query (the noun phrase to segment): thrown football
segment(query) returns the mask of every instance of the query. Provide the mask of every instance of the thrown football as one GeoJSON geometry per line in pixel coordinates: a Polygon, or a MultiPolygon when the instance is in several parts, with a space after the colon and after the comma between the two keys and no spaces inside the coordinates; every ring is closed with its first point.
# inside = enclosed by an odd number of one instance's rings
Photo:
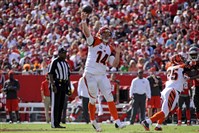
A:
{"type": "Polygon", "coordinates": [[[92,13],[92,9],[93,10],[91,6],[89,5],[85,5],[82,7],[82,11],[87,13],[88,14],[92,13]]]}

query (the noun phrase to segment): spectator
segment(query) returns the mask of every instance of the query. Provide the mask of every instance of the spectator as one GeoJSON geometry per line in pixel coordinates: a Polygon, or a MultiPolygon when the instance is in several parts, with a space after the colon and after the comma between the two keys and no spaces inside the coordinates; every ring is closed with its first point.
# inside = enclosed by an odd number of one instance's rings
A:
{"type": "Polygon", "coordinates": [[[23,68],[22,75],[31,75],[32,73],[31,67],[30,64],[24,64],[23,68]]]}
{"type": "Polygon", "coordinates": [[[133,60],[131,60],[129,64],[128,72],[137,72],[138,69],[135,61],[133,60]]]}
{"type": "Polygon", "coordinates": [[[176,24],[180,24],[181,23],[181,19],[182,11],[180,10],[178,10],[175,17],[174,16],[173,23],[176,24]]]}
{"type": "Polygon", "coordinates": [[[171,46],[175,48],[176,46],[176,41],[171,33],[170,35],[169,33],[168,40],[166,42],[165,47],[168,48],[171,46]]]}
{"type": "Polygon", "coordinates": [[[150,61],[146,61],[146,63],[145,63],[143,68],[145,71],[149,70],[154,67],[156,71],[159,71],[160,70],[160,66],[158,64],[155,60],[154,58],[156,57],[153,55],[152,55],[149,60],[150,61]]]}
{"type": "Polygon", "coordinates": [[[41,75],[45,75],[48,71],[49,68],[48,67],[49,64],[47,63],[49,62],[47,57],[45,56],[44,55],[43,60],[41,63],[41,75]]]}
{"type": "Polygon", "coordinates": [[[124,61],[123,65],[120,65],[122,66],[118,69],[123,72],[128,72],[128,70],[129,66],[127,61],[124,61]]]}
{"type": "Polygon", "coordinates": [[[15,111],[17,122],[18,123],[20,123],[19,111],[19,107],[18,104],[19,100],[18,97],[17,92],[20,88],[19,82],[14,77],[14,73],[11,69],[11,71],[9,71],[8,76],[9,79],[6,80],[3,87],[3,90],[6,94],[6,109],[7,119],[11,125],[12,122],[13,124],[13,120],[12,111],[15,111]]]}
{"type": "Polygon", "coordinates": [[[131,100],[135,100],[134,101],[132,105],[132,109],[133,107],[131,114],[130,120],[130,124],[134,124],[136,116],[138,109],[140,109],[141,116],[141,120],[143,120],[145,119],[146,103],[146,99],[147,97],[149,101],[151,97],[151,91],[149,81],[145,78],[143,76],[143,70],[139,69],[137,73],[137,77],[132,80],[129,93],[129,96],[131,100]]]}
{"type": "Polygon", "coordinates": [[[33,74],[36,75],[41,75],[41,71],[40,66],[42,66],[38,63],[34,63],[33,74]]]}
{"type": "Polygon", "coordinates": [[[150,71],[150,76],[147,77],[148,81],[149,80],[151,92],[151,98],[148,102],[147,104],[148,110],[148,117],[151,117],[153,113],[153,111],[155,111],[154,109],[158,109],[156,111],[159,112],[161,108],[161,97],[162,85],[162,81],[160,77],[155,75],[155,73],[156,69],[154,68],[152,68],[148,71],[150,71]]]}
{"type": "Polygon", "coordinates": [[[138,60],[138,61],[137,65],[138,69],[143,69],[143,68],[145,64],[145,59],[143,57],[139,57],[138,60]]]}
{"type": "Polygon", "coordinates": [[[51,87],[51,103],[52,101],[51,110],[51,127],[54,128],[66,128],[60,125],[61,117],[62,112],[65,100],[65,94],[71,95],[70,82],[70,70],[68,64],[65,60],[66,56],[66,50],[62,47],[61,46],[58,50],[58,57],[55,58],[51,63],[49,67],[49,73],[48,71],[49,76],[49,80],[51,87]],[[63,69],[60,69],[61,68],[63,69]]]}
{"type": "MultiPolygon", "coordinates": [[[[0,5],[2,12],[0,23],[0,53],[3,51],[9,58],[9,63],[12,63],[12,59],[15,58],[15,63],[20,60],[21,69],[24,64],[23,59],[24,55],[32,55],[29,58],[33,61],[36,59],[33,55],[34,51],[41,53],[45,53],[49,51],[49,58],[59,45],[64,46],[66,45],[72,49],[72,42],[78,42],[76,46],[77,47],[81,46],[80,42],[85,41],[85,39],[82,35],[78,26],[81,20],[80,17],[80,10],[77,9],[81,7],[83,3],[92,3],[83,1],[78,4],[64,3],[63,1],[59,2],[48,1],[36,2],[23,2],[16,4],[13,2],[9,2],[3,1],[0,5]],[[14,46],[15,52],[8,53],[9,49],[13,49],[14,46]]],[[[113,31],[113,37],[118,37],[121,45],[126,38],[133,42],[128,46],[124,46],[124,50],[126,50],[133,46],[133,52],[139,50],[141,47],[134,45],[136,41],[142,44],[149,40],[152,45],[157,43],[165,47],[165,43],[168,39],[169,34],[172,34],[176,41],[182,40],[185,48],[186,47],[198,41],[197,32],[198,34],[197,17],[198,8],[196,0],[187,2],[172,0],[171,2],[167,1],[145,1],[145,4],[141,1],[127,2],[100,2],[96,5],[105,6],[105,8],[92,7],[97,11],[89,15],[91,19],[89,23],[91,27],[92,34],[95,34],[102,24],[108,24],[113,31]],[[175,39],[181,34],[181,39],[175,39]],[[114,7],[111,3],[114,3],[114,7]],[[119,8],[116,8],[116,4],[119,8]]],[[[78,57],[82,54],[81,49],[76,49],[73,56],[74,61],[75,71],[79,71],[85,61],[81,56],[79,61],[78,57]],[[75,61],[76,56],[79,62],[75,61]]],[[[17,70],[21,71],[18,66],[16,69],[16,63],[13,67],[17,70]]],[[[11,66],[7,65],[3,69],[5,70],[11,66]]],[[[150,55],[154,53],[151,48],[150,55]]],[[[39,63],[41,63],[41,56],[39,59],[39,63]]],[[[170,55],[171,51],[166,52],[170,55]]],[[[34,62],[29,65],[33,66],[34,62]]],[[[175,45],[171,47],[175,49],[175,45]]],[[[164,47],[162,50],[166,50],[164,47]]]]}
{"type": "Polygon", "coordinates": [[[50,106],[50,96],[49,83],[49,79],[47,74],[45,75],[45,79],[41,84],[41,93],[42,101],[44,104],[45,110],[45,114],[46,122],[49,123],[50,121],[50,116],[49,112],[50,106]]]}

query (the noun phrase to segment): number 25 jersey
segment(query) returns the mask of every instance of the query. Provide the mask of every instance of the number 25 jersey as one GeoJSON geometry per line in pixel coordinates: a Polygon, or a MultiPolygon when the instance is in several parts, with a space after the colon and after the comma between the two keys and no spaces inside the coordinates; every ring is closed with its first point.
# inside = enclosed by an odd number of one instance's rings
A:
{"type": "Polygon", "coordinates": [[[185,82],[186,81],[184,77],[184,69],[182,65],[178,65],[176,66],[170,66],[167,70],[167,75],[166,88],[173,88],[178,91],[181,92],[183,89],[183,85],[185,82]]]}

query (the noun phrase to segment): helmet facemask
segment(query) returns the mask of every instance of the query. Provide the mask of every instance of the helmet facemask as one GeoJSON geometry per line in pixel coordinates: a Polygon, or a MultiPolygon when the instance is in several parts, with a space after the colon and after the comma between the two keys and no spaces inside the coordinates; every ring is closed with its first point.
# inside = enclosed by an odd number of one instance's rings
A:
{"type": "Polygon", "coordinates": [[[198,61],[198,53],[190,53],[189,56],[190,60],[193,61],[198,61]]]}
{"type": "Polygon", "coordinates": [[[198,61],[199,59],[199,57],[198,48],[194,47],[191,47],[189,51],[189,59],[192,61],[198,61]]]}
{"type": "Polygon", "coordinates": [[[109,42],[110,38],[111,38],[111,34],[110,31],[103,31],[105,32],[101,33],[100,38],[101,36],[102,41],[106,43],[109,42]]]}
{"type": "Polygon", "coordinates": [[[112,35],[112,34],[109,28],[105,26],[101,28],[100,29],[97,34],[97,35],[103,42],[108,43],[109,42],[112,35]]]}

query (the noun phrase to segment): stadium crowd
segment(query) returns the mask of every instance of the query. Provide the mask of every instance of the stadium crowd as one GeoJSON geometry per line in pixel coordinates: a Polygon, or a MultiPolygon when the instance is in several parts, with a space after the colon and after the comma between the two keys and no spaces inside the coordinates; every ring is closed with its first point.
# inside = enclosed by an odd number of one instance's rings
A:
{"type": "Polygon", "coordinates": [[[139,67],[148,70],[154,68],[158,71],[165,71],[165,68],[170,56],[176,53],[180,53],[187,59],[187,51],[191,45],[199,45],[199,2],[196,0],[116,0],[113,1],[109,0],[92,0],[25,0],[2,0],[0,3],[0,68],[3,72],[7,72],[11,69],[20,72],[25,75],[32,74],[45,74],[52,57],[57,54],[56,51],[59,46],[63,46],[67,48],[67,61],[69,62],[71,71],[81,72],[83,70],[85,61],[87,54],[87,47],[84,35],[83,34],[79,25],[81,21],[80,12],[82,5],[89,4],[93,6],[93,12],[90,14],[88,23],[91,29],[93,29],[92,34],[95,34],[101,26],[108,25],[113,34],[112,45],[120,45],[122,48],[121,60],[118,68],[107,68],[107,71],[117,71],[128,72],[137,71],[139,67]]]}

